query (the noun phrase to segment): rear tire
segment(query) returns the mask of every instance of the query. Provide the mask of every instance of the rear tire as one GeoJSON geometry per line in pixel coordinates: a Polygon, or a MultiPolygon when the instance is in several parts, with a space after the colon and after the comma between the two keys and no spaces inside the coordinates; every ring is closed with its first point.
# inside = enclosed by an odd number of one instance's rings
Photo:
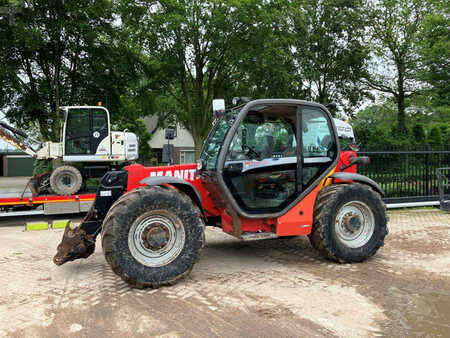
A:
{"type": "Polygon", "coordinates": [[[80,189],[82,185],[83,181],[82,175],[78,169],[74,167],[69,165],[57,167],[51,174],[50,179],[50,186],[52,191],[59,195],[72,195],[77,193],[80,189]]]}
{"type": "Polygon", "coordinates": [[[199,210],[185,194],[176,190],[156,186],[139,188],[125,194],[113,204],[104,221],[102,235],[102,245],[105,258],[115,273],[132,286],[140,288],[147,287],[158,287],[162,285],[172,284],[184,276],[188,274],[197,260],[204,241],[204,224],[199,210]]]}
{"type": "Polygon", "coordinates": [[[365,185],[355,183],[353,184],[345,184],[333,185],[323,188],[319,193],[316,200],[314,211],[314,219],[312,231],[309,237],[311,244],[322,254],[330,259],[341,263],[362,262],[373,256],[384,243],[384,239],[387,233],[387,220],[385,204],[381,199],[380,195],[365,185]]]}

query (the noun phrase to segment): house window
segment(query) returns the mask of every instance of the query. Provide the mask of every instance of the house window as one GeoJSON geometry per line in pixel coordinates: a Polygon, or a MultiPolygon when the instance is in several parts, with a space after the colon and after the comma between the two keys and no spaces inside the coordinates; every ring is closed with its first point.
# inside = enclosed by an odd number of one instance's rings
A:
{"type": "Polygon", "coordinates": [[[180,152],[180,164],[190,163],[194,163],[195,156],[195,152],[190,150],[188,151],[183,150],[181,151],[180,152]]]}

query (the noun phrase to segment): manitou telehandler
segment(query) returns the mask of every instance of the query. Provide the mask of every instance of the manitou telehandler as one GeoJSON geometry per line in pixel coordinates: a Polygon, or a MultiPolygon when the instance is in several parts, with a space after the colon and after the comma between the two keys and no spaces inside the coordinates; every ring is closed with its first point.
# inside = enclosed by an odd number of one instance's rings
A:
{"type": "Polygon", "coordinates": [[[373,256],[383,244],[387,231],[385,205],[381,198],[383,192],[375,182],[354,172],[355,165],[367,162],[367,158],[358,157],[351,151],[343,158],[334,121],[326,107],[320,104],[294,99],[264,99],[251,101],[226,111],[223,100],[213,101],[216,119],[203,147],[198,164],[159,167],[127,166],[122,170],[109,172],[103,177],[93,206],[80,226],[73,229],[67,226],[53,262],[58,265],[79,258],[85,258],[94,252],[96,236],[101,234],[103,253],[114,272],[135,287],[154,287],[175,282],[191,270],[203,246],[205,225],[221,227],[224,232],[244,240],[258,240],[289,236],[308,235],[312,245],[327,257],[338,262],[362,262],[373,256]]]}
{"type": "Polygon", "coordinates": [[[110,114],[106,108],[99,106],[66,106],[60,107],[64,123],[62,127],[60,143],[45,141],[36,152],[28,140],[28,133],[10,126],[4,122],[0,121],[0,138],[36,158],[49,160],[60,159],[62,164],[51,172],[38,175],[30,180],[29,186],[34,196],[44,193],[53,193],[59,195],[74,195],[80,190],[86,178],[100,178],[107,172],[116,167],[121,168],[124,163],[133,161],[138,158],[138,142],[136,134],[128,132],[111,131],[110,120],[110,114]]]}

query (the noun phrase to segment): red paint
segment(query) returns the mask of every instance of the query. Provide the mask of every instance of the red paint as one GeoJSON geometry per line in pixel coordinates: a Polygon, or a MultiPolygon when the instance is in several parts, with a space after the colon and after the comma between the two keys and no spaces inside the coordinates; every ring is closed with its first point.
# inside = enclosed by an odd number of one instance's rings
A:
{"type": "Polygon", "coordinates": [[[353,157],[357,157],[357,155],[355,151],[349,150],[345,150],[340,153],[340,155],[338,163],[336,172],[341,171],[353,173],[356,173],[357,169],[357,165],[355,164],[344,170],[341,170],[341,167],[345,167],[350,164],[350,159],[353,157]]]}
{"type": "Polygon", "coordinates": [[[127,191],[129,191],[144,185],[139,182],[148,177],[162,176],[167,177],[176,177],[187,181],[196,187],[202,198],[204,208],[207,212],[208,216],[220,216],[221,211],[216,208],[207,190],[206,190],[196,172],[197,164],[188,164],[167,166],[151,167],[145,167],[139,164],[134,164],[125,168],[128,172],[128,182],[127,191]]]}
{"type": "Polygon", "coordinates": [[[28,205],[30,206],[35,204],[58,203],[62,203],[82,201],[93,201],[95,198],[95,194],[81,194],[77,195],[65,196],[53,195],[33,197],[26,197],[22,198],[18,197],[12,198],[0,198],[0,206],[28,205]]]}
{"type": "Polygon", "coordinates": [[[323,185],[320,184],[315,188],[302,200],[295,206],[285,214],[277,219],[276,232],[278,236],[307,235],[311,233],[312,226],[313,220],[313,214],[316,197],[323,185]]]}

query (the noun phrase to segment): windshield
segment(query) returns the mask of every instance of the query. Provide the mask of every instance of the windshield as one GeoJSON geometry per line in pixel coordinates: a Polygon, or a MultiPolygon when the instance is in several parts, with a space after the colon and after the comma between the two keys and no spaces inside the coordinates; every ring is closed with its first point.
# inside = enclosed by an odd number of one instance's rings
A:
{"type": "Polygon", "coordinates": [[[215,124],[204,145],[202,153],[200,158],[205,161],[206,169],[214,169],[216,166],[216,161],[222,145],[226,135],[233,121],[234,120],[226,117],[216,120],[215,124]]]}

